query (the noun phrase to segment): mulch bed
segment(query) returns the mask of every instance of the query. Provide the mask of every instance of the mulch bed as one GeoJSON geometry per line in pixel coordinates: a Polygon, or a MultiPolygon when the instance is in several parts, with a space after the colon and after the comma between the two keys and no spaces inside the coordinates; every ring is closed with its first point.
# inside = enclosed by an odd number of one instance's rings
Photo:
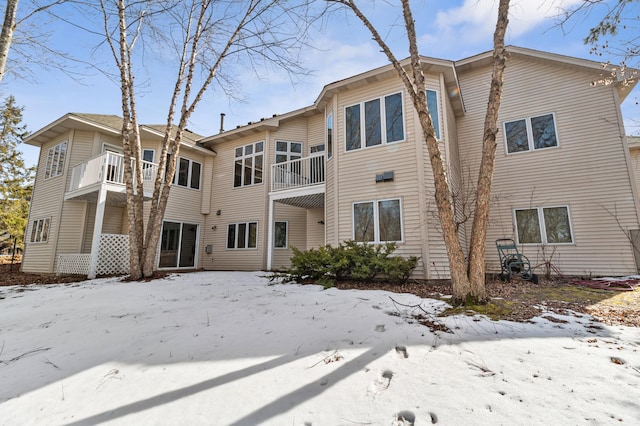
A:
{"type": "MultiPolygon", "coordinates": [[[[624,292],[626,300],[624,304],[608,304],[606,299],[615,297],[619,292],[602,289],[593,289],[568,284],[567,280],[559,279],[546,280],[541,278],[539,284],[534,284],[528,281],[516,279],[506,282],[496,279],[487,279],[486,286],[487,297],[492,300],[505,300],[513,303],[511,312],[500,314],[500,319],[522,322],[528,321],[547,312],[551,312],[563,315],[589,314],[604,324],[640,327],[640,288],[629,292],[624,292]]],[[[380,282],[367,283],[357,282],[336,282],[336,287],[342,289],[362,289],[372,290],[376,289],[399,293],[410,293],[423,298],[441,299],[443,296],[452,294],[451,282],[447,280],[433,280],[429,281],[411,281],[405,284],[397,285],[380,282]]]]}
{"type": "Polygon", "coordinates": [[[54,274],[40,274],[24,273],[20,271],[21,264],[17,263],[12,266],[8,263],[6,264],[0,264],[0,286],[27,285],[34,284],[38,284],[42,285],[47,284],[55,284],[76,282],[86,280],[86,276],[68,275],[58,276],[54,274]]]}

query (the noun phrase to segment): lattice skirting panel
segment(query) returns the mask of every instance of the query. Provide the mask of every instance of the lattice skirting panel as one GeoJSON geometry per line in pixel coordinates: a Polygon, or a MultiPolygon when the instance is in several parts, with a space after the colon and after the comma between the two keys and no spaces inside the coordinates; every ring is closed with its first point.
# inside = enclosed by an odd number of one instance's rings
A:
{"type": "Polygon", "coordinates": [[[110,275],[127,274],[129,271],[129,239],[128,235],[114,234],[101,234],[100,248],[98,260],[97,271],[97,275],[110,275]]]}
{"type": "Polygon", "coordinates": [[[64,255],[59,255],[57,265],[57,274],[68,274],[87,275],[89,271],[91,256],[90,254],[66,254],[64,255]]]}

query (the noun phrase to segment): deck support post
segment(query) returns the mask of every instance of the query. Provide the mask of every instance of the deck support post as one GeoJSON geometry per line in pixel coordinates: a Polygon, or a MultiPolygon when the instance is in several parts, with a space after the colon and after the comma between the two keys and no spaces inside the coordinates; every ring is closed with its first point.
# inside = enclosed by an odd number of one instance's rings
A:
{"type": "Polygon", "coordinates": [[[273,197],[269,196],[269,208],[267,218],[268,222],[267,227],[267,269],[268,271],[272,270],[273,260],[273,230],[274,222],[273,217],[275,200],[274,202],[273,197]]]}
{"type": "Polygon", "coordinates": [[[96,213],[94,223],[91,251],[91,257],[88,275],[88,279],[94,279],[97,274],[97,267],[99,256],[101,235],[106,203],[107,191],[103,184],[98,191],[98,197],[96,205],[96,213]]]}

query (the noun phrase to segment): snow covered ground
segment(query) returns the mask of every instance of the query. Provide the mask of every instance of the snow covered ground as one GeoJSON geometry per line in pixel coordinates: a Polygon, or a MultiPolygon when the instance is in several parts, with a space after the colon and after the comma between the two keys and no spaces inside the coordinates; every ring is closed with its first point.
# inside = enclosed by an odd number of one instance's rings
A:
{"type": "Polygon", "coordinates": [[[640,424],[640,329],[624,327],[606,327],[587,317],[555,317],[567,323],[538,318],[532,323],[494,322],[479,316],[453,316],[442,320],[454,333],[434,332],[410,319],[422,310],[401,305],[417,305],[434,314],[446,307],[442,302],[389,292],[324,290],[320,286],[272,285],[260,273],[205,272],[180,275],[145,283],[124,283],[112,278],[67,285],[28,288],[0,287],[0,425],[98,424],[175,425],[298,425],[303,426],[346,425],[523,425],[640,424]]]}

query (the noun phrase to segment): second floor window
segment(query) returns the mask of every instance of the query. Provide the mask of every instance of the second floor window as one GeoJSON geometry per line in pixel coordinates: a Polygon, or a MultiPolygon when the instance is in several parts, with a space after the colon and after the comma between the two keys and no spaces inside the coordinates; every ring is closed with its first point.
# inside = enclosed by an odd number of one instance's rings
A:
{"type": "Polygon", "coordinates": [[[201,163],[186,158],[180,157],[178,160],[175,184],[179,186],[200,190],[201,163]]]}
{"type": "Polygon", "coordinates": [[[553,113],[547,114],[504,123],[504,128],[507,153],[513,153],[530,151],[558,146],[557,134],[555,124],[555,117],[553,113]]]}
{"type": "Polygon", "coordinates": [[[403,102],[401,93],[396,93],[354,105],[345,108],[345,149],[348,151],[390,143],[397,142],[404,140],[403,102]]]}
{"type": "Polygon", "coordinates": [[[66,157],[67,146],[67,142],[65,141],[53,147],[48,150],[47,159],[45,170],[45,179],[61,175],[64,171],[64,165],[66,157]]]}
{"type": "Polygon", "coordinates": [[[263,174],[264,142],[258,142],[235,148],[234,179],[234,187],[250,186],[256,184],[261,184],[263,179],[263,174]]]}
{"type": "Polygon", "coordinates": [[[436,139],[441,140],[440,120],[438,104],[438,93],[433,90],[426,90],[427,106],[432,119],[433,126],[435,131],[436,139]]]}

